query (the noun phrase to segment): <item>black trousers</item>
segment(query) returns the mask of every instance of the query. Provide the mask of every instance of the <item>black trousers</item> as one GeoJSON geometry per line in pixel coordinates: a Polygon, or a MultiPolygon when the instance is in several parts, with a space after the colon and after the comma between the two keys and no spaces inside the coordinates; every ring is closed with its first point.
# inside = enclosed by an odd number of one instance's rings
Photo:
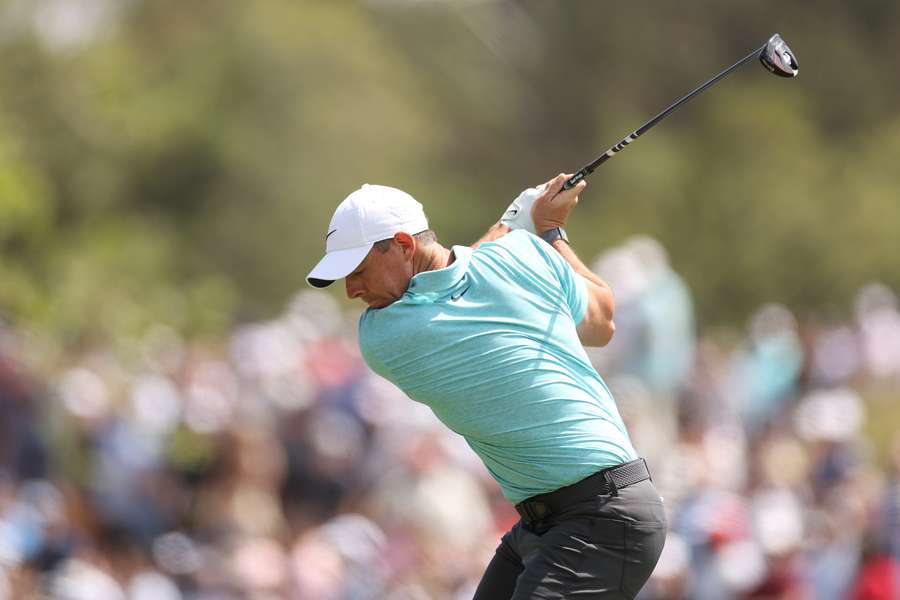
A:
{"type": "Polygon", "coordinates": [[[573,506],[528,529],[520,521],[504,536],[476,591],[474,600],[578,599],[607,600],[633,599],[652,573],[663,547],[666,534],[666,520],[662,501],[650,479],[621,489],[614,495],[602,495],[573,506]]]}

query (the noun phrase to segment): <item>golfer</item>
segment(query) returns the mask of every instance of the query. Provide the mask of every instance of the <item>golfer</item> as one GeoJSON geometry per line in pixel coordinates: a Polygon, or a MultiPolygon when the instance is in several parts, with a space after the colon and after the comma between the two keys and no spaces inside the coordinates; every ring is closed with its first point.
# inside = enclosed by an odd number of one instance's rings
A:
{"type": "Polygon", "coordinates": [[[314,287],[324,287],[343,277],[349,298],[358,298],[368,305],[359,322],[359,343],[364,360],[378,374],[393,382],[414,400],[428,405],[443,423],[466,439],[522,518],[503,537],[477,589],[476,600],[550,598],[609,599],[634,598],[652,572],[664,544],[666,525],[663,505],[644,462],[633,448],[610,391],[590,362],[582,346],[605,346],[613,336],[613,295],[605,282],[583,265],[569,245],[564,226],[586,182],[560,193],[567,176],[562,174],[542,186],[526,190],[476,245],[445,248],[438,243],[420,204],[408,194],[388,186],[366,185],[349,195],[336,209],[326,235],[326,254],[306,278],[314,287]]]}

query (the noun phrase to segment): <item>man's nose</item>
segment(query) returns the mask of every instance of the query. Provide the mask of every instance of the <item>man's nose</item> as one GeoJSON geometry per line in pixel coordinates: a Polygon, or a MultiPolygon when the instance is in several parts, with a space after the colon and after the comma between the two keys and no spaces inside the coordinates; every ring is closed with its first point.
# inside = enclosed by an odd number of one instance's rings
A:
{"type": "Polygon", "coordinates": [[[362,285],[357,281],[353,278],[347,278],[345,281],[347,297],[351,299],[355,299],[359,297],[364,293],[364,289],[362,285]]]}

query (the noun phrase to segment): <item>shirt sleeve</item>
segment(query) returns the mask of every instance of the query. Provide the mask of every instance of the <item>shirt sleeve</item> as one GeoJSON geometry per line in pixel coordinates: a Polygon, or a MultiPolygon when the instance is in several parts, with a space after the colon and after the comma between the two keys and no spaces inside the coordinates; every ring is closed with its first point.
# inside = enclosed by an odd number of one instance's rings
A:
{"type": "Polygon", "coordinates": [[[378,357],[378,353],[375,351],[373,338],[375,337],[374,326],[372,322],[374,317],[370,309],[366,309],[360,316],[358,324],[358,343],[361,355],[364,361],[371,370],[382,377],[388,378],[386,367],[378,357]]]}
{"type": "Polygon", "coordinates": [[[542,285],[537,285],[544,293],[561,301],[568,311],[576,325],[582,321],[587,311],[588,297],[586,282],[552,246],[538,237],[524,230],[517,230],[500,239],[510,238],[510,249],[528,271],[528,278],[542,285]]]}

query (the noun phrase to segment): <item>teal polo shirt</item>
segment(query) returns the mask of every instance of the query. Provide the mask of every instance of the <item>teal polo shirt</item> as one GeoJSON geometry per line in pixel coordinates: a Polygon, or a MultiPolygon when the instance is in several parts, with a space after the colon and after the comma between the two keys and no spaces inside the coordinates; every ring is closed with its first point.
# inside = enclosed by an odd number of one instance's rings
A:
{"type": "Polygon", "coordinates": [[[575,332],[587,309],[587,284],[549,244],[524,230],[517,230],[475,249],[453,245],[455,260],[448,268],[415,274],[404,296],[383,309],[367,309],[359,320],[359,342],[362,354],[370,368],[402,389],[411,399],[426,404],[446,426],[463,436],[501,487],[505,497],[513,503],[578,481],[598,470],[637,458],[611,393],[590,362],[575,332]]]}

